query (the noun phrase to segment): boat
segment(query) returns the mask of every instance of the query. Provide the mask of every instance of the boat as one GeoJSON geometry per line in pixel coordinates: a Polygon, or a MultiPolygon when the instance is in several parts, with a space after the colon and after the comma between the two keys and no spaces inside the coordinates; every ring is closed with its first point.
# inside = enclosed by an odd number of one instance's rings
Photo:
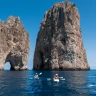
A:
{"type": "Polygon", "coordinates": [[[55,82],[59,82],[59,79],[57,79],[53,78],[53,79],[55,82]]]}
{"type": "Polygon", "coordinates": [[[39,77],[35,76],[34,77],[35,79],[39,79],[39,77]]]}

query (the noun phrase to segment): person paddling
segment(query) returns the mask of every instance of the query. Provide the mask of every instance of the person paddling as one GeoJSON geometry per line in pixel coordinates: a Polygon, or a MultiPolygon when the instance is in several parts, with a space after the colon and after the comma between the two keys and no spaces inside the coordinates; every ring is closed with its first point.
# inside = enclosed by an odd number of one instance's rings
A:
{"type": "Polygon", "coordinates": [[[59,78],[58,74],[55,74],[54,79],[59,79],[59,78]]]}
{"type": "Polygon", "coordinates": [[[35,78],[39,78],[38,74],[36,73],[34,77],[35,78]]]}

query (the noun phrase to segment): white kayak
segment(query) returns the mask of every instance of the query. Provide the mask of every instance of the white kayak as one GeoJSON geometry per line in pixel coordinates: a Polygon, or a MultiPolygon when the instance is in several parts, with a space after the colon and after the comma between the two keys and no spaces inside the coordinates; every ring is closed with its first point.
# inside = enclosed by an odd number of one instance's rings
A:
{"type": "Polygon", "coordinates": [[[40,77],[36,78],[34,79],[40,79],[38,78],[40,77]]]}
{"type": "Polygon", "coordinates": [[[34,76],[35,79],[39,79],[39,77],[36,77],[34,76]]]}
{"type": "Polygon", "coordinates": [[[55,82],[59,82],[59,79],[57,79],[53,78],[53,79],[55,82]]]}

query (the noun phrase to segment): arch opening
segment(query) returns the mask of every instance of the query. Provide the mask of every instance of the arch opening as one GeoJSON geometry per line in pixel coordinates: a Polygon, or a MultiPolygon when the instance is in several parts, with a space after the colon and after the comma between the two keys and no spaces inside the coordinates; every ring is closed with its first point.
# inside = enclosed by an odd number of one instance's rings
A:
{"type": "Polygon", "coordinates": [[[9,53],[6,57],[5,63],[4,66],[4,70],[11,70],[12,65],[11,64],[10,60],[11,56],[11,53],[9,53]]]}
{"type": "Polygon", "coordinates": [[[10,70],[11,69],[11,65],[10,62],[6,62],[4,65],[4,70],[10,70]]]}

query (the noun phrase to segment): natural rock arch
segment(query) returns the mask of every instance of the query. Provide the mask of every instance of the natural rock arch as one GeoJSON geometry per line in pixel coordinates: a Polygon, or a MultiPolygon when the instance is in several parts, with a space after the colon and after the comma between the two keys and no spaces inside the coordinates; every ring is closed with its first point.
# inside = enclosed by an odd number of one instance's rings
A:
{"type": "Polygon", "coordinates": [[[25,29],[24,28],[21,22],[20,23],[20,18],[16,18],[12,16],[10,16],[6,22],[2,22],[1,20],[0,25],[0,70],[4,70],[4,65],[6,62],[10,62],[11,68],[11,70],[26,70],[27,68],[27,63],[29,52],[30,45],[29,44],[29,36],[25,29]]]}
{"type": "Polygon", "coordinates": [[[22,57],[17,55],[15,55],[10,52],[7,56],[5,62],[5,63],[9,62],[11,67],[10,66],[10,70],[19,70],[21,66],[22,67],[23,66],[22,61],[22,57]]]}

